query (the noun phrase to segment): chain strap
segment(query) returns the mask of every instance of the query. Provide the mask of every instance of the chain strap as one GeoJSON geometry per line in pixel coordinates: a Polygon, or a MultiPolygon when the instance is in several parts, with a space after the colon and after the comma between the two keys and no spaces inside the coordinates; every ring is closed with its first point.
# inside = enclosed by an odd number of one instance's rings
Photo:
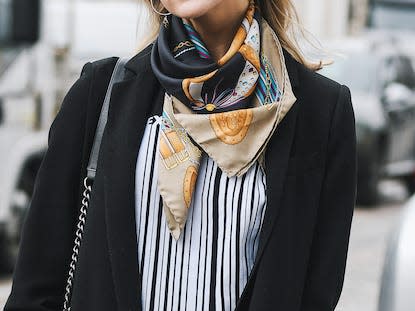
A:
{"type": "Polygon", "coordinates": [[[85,222],[88,209],[91,190],[92,189],[90,179],[87,177],[85,177],[84,182],[84,188],[82,202],[82,207],[81,205],[78,221],[75,240],[74,241],[73,251],[70,264],[65,292],[64,300],[63,311],[71,311],[70,303],[72,292],[74,276],[80,248],[84,231],[85,222]]]}
{"type": "Polygon", "coordinates": [[[272,103],[271,102],[271,94],[270,96],[271,83],[272,83],[269,71],[269,65],[264,55],[263,54],[261,55],[263,64],[265,64],[265,68],[266,80],[265,84],[266,86],[266,96],[264,100],[264,105],[272,103]]]}

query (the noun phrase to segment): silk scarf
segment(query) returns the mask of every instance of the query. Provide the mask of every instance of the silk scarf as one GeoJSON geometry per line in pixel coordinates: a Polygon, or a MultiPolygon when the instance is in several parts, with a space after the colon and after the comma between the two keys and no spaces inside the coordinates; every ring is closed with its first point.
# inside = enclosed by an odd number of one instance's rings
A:
{"type": "Polygon", "coordinates": [[[158,188],[163,201],[163,208],[169,229],[174,239],[178,240],[184,228],[188,212],[194,193],[201,158],[204,152],[211,157],[222,171],[229,177],[242,175],[258,160],[264,169],[264,149],[279,124],[296,100],[291,87],[280,42],[270,26],[251,2],[228,50],[218,61],[214,60],[200,37],[190,23],[172,14],[164,18],[158,37],[153,46],[151,56],[152,69],[165,91],[162,115],[158,117],[160,128],[158,146],[159,161],[158,170],[158,188]]]}

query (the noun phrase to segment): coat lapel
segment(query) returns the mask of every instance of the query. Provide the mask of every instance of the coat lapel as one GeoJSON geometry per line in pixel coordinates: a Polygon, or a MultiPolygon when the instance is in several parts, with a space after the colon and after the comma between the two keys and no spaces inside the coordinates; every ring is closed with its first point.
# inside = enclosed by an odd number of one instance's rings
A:
{"type": "Polygon", "coordinates": [[[268,206],[265,212],[263,225],[261,230],[259,244],[257,254],[257,259],[254,265],[254,269],[260,258],[265,247],[277,218],[282,196],[285,177],[292,144],[294,137],[299,106],[298,94],[294,91],[298,85],[297,67],[293,58],[284,50],[287,68],[294,93],[297,97],[297,101],[293,105],[279,125],[273,136],[270,140],[265,153],[265,162],[267,187],[266,191],[268,206]]]}
{"type": "Polygon", "coordinates": [[[299,102],[298,97],[295,91],[298,85],[298,74],[295,60],[284,50],[284,55],[286,62],[287,69],[292,87],[297,100],[293,105],[279,125],[267,145],[265,155],[265,165],[267,189],[266,187],[267,205],[264,217],[264,221],[261,229],[258,248],[254,264],[246,285],[238,301],[236,310],[241,311],[247,309],[249,299],[248,295],[253,284],[252,279],[254,278],[256,270],[272,232],[279,214],[286,172],[292,144],[294,137],[299,106],[299,102]]]}
{"type": "MultiPolygon", "coordinates": [[[[137,251],[137,240],[135,220],[135,169],[137,157],[146,122],[151,113],[156,100],[162,100],[161,87],[151,71],[149,58],[152,44],[127,62],[126,67],[129,71],[129,77],[114,85],[112,94],[108,120],[103,141],[105,152],[103,152],[103,164],[105,184],[105,207],[108,245],[116,295],[118,300],[119,310],[141,310],[140,301],[140,275],[137,251]]],[[[252,278],[277,220],[288,160],[294,135],[298,105],[298,100],[283,119],[274,135],[269,142],[266,151],[265,158],[267,185],[267,207],[261,232],[257,256],[247,285],[238,302],[237,310],[241,310],[242,306],[250,287],[252,278]]],[[[298,82],[296,62],[284,51],[287,67],[294,92],[298,82]]]]}
{"type": "MultiPolygon", "coordinates": [[[[158,97],[160,87],[151,74],[141,68],[141,72],[114,85],[112,93],[108,119],[103,140],[103,164],[104,178],[105,216],[107,227],[108,246],[116,296],[119,310],[140,310],[140,294],[139,269],[137,253],[137,239],[135,221],[135,170],[137,157],[146,122],[158,97]]],[[[136,55],[126,65],[127,70],[132,62],[146,62],[136,55]]]]}

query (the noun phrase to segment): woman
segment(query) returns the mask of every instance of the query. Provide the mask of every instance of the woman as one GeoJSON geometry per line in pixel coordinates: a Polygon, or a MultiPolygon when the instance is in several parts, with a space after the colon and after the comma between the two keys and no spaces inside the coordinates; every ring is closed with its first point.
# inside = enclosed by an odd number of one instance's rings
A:
{"type": "MultiPolygon", "coordinates": [[[[317,65],[306,63],[289,31],[294,28],[294,10],[290,0],[210,0],[163,0],[148,3],[157,13],[157,38],[127,62],[124,80],[114,86],[85,228],[73,289],[71,310],[285,310],[289,311],[334,310],[342,288],[351,222],[356,192],[356,145],[354,116],[349,89],[316,73],[317,65]]],[[[21,247],[6,311],[29,310],[62,310],[65,286],[77,218],[82,183],[105,90],[117,59],[113,57],[86,64],[80,77],[68,93],[50,129],[48,150],[38,174],[34,195],[24,228],[21,247]]]]}

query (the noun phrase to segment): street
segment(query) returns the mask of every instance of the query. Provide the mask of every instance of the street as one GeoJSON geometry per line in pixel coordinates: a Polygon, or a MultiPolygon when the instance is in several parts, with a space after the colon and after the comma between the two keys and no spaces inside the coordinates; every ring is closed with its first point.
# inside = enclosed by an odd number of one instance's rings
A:
{"type": "Polygon", "coordinates": [[[375,208],[357,208],[354,215],[350,240],[346,273],[342,295],[336,311],[376,311],[382,271],[384,255],[389,234],[398,220],[402,205],[402,200],[392,200],[383,204],[375,208]]]}
{"type": "MultiPolygon", "coordinates": [[[[402,205],[405,201],[405,194],[400,184],[391,181],[387,181],[380,185],[384,198],[382,204],[376,207],[370,208],[357,207],[354,214],[345,281],[343,291],[339,304],[336,310],[341,311],[377,311],[377,302],[384,254],[389,233],[394,226],[402,209],[402,205]]],[[[0,279],[0,306],[2,310],[10,290],[10,277],[4,276],[0,279]]]]}
{"type": "Polygon", "coordinates": [[[0,303],[1,309],[3,309],[8,295],[10,291],[10,281],[8,278],[2,277],[0,280],[0,303]]]}

